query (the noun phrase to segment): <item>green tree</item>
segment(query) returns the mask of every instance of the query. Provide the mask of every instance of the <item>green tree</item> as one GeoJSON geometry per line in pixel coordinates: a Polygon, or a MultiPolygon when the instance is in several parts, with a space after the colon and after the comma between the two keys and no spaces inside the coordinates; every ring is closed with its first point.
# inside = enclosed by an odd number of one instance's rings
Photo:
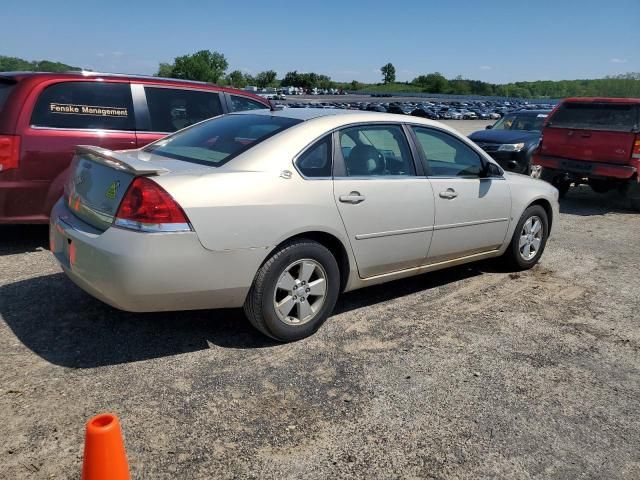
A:
{"type": "Polygon", "coordinates": [[[281,82],[281,86],[285,86],[302,87],[302,75],[295,71],[290,71],[292,72],[287,72],[281,82]]]}
{"type": "Polygon", "coordinates": [[[228,63],[224,55],[220,53],[207,50],[202,50],[190,55],[185,55],[175,58],[173,65],[161,64],[157,75],[167,76],[174,78],[185,79],[216,83],[221,78],[228,67],[228,63]]]}
{"type": "Polygon", "coordinates": [[[257,74],[255,79],[256,83],[259,88],[264,88],[271,85],[275,82],[277,75],[276,71],[271,70],[267,70],[257,74]]]}
{"type": "Polygon", "coordinates": [[[161,77],[171,78],[172,77],[173,69],[173,64],[165,63],[160,63],[156,76],[161,77]]]}
{"type": "Polygon", "coordinates": [[[30,71],[53,72],[59,72],[77,70],[81,70],[81,68],[68,65],[63,63],[46,60],[36,61],[29,61],[16,57],[0,56],[0,71],[30,71]]]}
{"type": "Polygon", "coordinates": [[[227,79],[228,84],[232,86],[237,88],[241,88],[246,87],[247,83],[245,75],[239,70],[234,70],[228,74],[227,79]]]}
{"type": "Polygon", "coordinates": [[[361,90],[363,87],[363,85],[357,81],[356,80],[352,80],[350,84],[350,89],[356,91],[361,90]]]}
{"type": "Polygon", "coordinates": [[[387,64],[381,67],[380,70],[383,77],[383,84],[387,84],[395,82],[396,78],[396,72],[395,68],[392,63],[387,63],[387,64]]]}
{"type": "Polygon", "coordinates": [[[426,75],[422,75],[415,78],[412,83],[421,87],[425,92],[432,93],[442,93],[447,90],[448,82],[446,78],[442,74],[438,72],[434,72],[426,75]]]}

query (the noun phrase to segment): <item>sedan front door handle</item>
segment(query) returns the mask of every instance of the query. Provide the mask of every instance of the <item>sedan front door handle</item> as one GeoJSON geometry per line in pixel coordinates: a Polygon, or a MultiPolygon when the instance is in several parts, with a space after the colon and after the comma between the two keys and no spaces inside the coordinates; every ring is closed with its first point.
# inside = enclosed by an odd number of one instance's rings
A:
{"type": "Polygon", "coordinates": [[[453,199],[457,197],[458,195],[456,191],[452,188],[448,188],[448,189],[439,193],[439,197],[446,199],[453,199]]]}
{"type": "Polygon", "coordinates": [[[362,202],[367,198],[356,191],[353,191],[349,193],[351,194],[345,195],[341,195],[339,198],[340,202],[354,204],[358,204],[362,202]]]}

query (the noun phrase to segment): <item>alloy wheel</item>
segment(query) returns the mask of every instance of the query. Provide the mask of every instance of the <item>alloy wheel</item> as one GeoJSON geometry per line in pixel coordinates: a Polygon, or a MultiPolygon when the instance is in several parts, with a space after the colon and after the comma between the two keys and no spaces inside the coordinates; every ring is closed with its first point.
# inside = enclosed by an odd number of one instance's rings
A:
{"type": "Polygon", "coordinates": [[[530,216],[523,225],[520,235],[519,246],[519,251],[521,256],[525,261],[529,261],[533,259],[539,251],[542,241],[544,230],[542,220],[537,216],[530,216]]]}
{"type": "Polygon", "coordinates": [[[321,309],[327,295],[327,275],[321,264],[312,259],[301,259],[289,265],[279,277],[274,293],[273,302],[276,312],[280,320],[289,325],[301,325],[307,323],[313,319],[321,309]]]}

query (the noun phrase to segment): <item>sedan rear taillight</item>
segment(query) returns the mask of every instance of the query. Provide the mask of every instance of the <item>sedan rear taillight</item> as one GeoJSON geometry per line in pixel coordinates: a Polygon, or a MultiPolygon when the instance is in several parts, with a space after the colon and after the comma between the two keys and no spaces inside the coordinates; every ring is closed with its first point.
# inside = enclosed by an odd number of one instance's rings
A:
{"type": "Polygon", "coordinates": [[[0,135],[0,171],[3,171],[17,168],[19,164],[20,148],[20,136],[12,135],[0,135]]]}
{"type": "Polygon", "coordinates": [[[176,232],[192,230],[188,218],[180,206],[167,191],[153,181],[146,177],[136,177],[128,188],[120,204],[113,225],[123,228],[146,232],[176,232]]]}

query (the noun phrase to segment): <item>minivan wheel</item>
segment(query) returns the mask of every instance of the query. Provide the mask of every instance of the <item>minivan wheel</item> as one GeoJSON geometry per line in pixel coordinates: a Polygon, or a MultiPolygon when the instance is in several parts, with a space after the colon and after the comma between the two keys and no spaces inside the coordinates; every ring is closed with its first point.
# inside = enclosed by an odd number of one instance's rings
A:
{"type": "Polygon", "coordinates": [[[265,335],[280,341],[295,341],[313,334],[324,322],[334,308],[339,292],[340,274],[336,259],[326,247],[312,240],[300,239],[286,244],[276,250],[258,271],[244,305],[244,311],[251,324],[265,335]]]}
{"type": "Polygon", "coordinates": [[[505,252],[503,258],[514,268],[521,270],[531,269],[539,260],[545,248],[549,230],[548,227],[548,217],[544,208],[539,205],[534,205],[527,208],[520,218],[515,230],[509,246],[505,252]]]}

